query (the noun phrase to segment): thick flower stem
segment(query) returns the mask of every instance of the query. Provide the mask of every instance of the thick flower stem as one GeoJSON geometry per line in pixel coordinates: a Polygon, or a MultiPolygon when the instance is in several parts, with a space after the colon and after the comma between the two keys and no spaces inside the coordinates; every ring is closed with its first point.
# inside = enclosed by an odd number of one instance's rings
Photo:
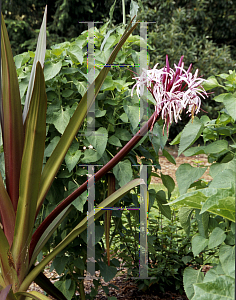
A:
{"type": "Polygon", "coordinates": [[[132,149],[143,137],[150,129],[156,120],[157,116],[155,111],[148,121],[148,124],[145,124],[133,137],[114,157],[93,176],[90,179],[85,182],[77,189],[59,204],[46,218],[39,226],[33,235],[31,242],[29,255],[31,260],[32,254],[38,241],[46,229],[57,216],[70,204],[79,196],[85,191],[86,191],[89,180],[93,180],[93,177],[95,178],[95,182],[99,181],[102,177],[121,161],[132,149]]]}

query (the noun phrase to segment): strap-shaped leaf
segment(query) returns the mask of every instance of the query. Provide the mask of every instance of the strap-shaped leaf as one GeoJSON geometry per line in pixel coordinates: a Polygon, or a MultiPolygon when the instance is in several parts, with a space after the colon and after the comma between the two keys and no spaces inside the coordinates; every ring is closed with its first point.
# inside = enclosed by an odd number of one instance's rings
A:
{"type": "Polygon", "coordinates": [[[2,97],[0,97],[1,117],[1,122],[3,139],[5,163],[6,179],[6,185],[8,193],[13,204],[14,209],[16,212],[19,195],[19,181],[24,139],[23,128],[21,104],[18,80],[15,65],[5,24],[2,14],[1,16],[1,53],[2,75],[2,97]]]}
{"type": "Polygon", "coordinates": [[[88,89],[88,93],[85,94],[80,101],[77,108],[74,113],[60,140],[46,164],[43,171],[41,180],[39,196],[37,207],[37,214],[52,183],[69,148],[74,138],[83,122],[84,118],[86,117],[87,111],[91,106],[95,99],[110,69],[111,65],[114,61],[119,51],[129,36],[137,26],[139,24],[137,23],[124,34],[119,42],[116,46],[111,55],[107,63],[103,68],[95,80],[88,89]],[[90,96],[94,93],[94,97],[90,96]],[[95,92],[94,89],[94,82],[95,84],[95,92]],[[86,96],[89,95],[89,97],[86,96]]]}
{"type": "Polygon", "coordinates": [[[0,299],[2,300],[6,300],[9,292],[11,288],[11,285],[8,285],[8,286],[4,288],[4,289],[0,291],[0,299]]]}
{"type": "Polygon", "coordinates": [[[2,290],[5,285],[4,279],[3,278],[1,274],[0,275],[0,292],[2,290]]]}
{"type": "Polygon", "coordinates": [[[28,299],[43,300],[49,300],[51,299],[46,296],[36,291],[32,291],[30,292],[18,292],[14,295],[19,296],[25,296],[27,300],[28,299]]]}
{"type": "Polygon", "coordinates": [[[140,179],[135,179],[130,182],[115,192],[107,198],[100,203],[95,210],[95,214],[93,211],[89,214],[64,238],[62,242],[57,245],[52,252],[43,259],[28,275],[25,279],[20,287],[19,291],[22,291],[28,288],[29,284],[33,281],[49,262],[58,254],[70,243],[82,232],[87,228],[87,220],[94,216],[94,221],[98,218],[105,212],[104,208],[111,207],[118,201],[126,194],[135,187],[139,185],[145,184],[144,180],[139,178],[140,179]]]}
{"type": "MultiPolygon", "coordinates": [[[[67,300],[66,298],[60,290],[51,282],[49,278],[47,278],[42,272],[35,278],[34,282],[42,288],[47,294],[52,296],[53,297],[58,300],[67,300]]],[[[32,270],[34,268],[33,266],[32,270]]]]}
{"type": "Polygon", "coordinates": [[[47,11],[47,7],[46,5],[44,15],[38,38],[36,52],[35,51],[35,56],[31,72],[29,83],[25,100],[24,110],[23,111],[23,122],[24,124],[28,113],[28,112],[30,104],[30,100],[32,95],[34,83],[36,68],[36,64],[38,61],[42,64],[41,65],[43,69],[44,64],[46,49],[46,21],[47,11]]]}
{"type": "Polygon", "coordinates": [[[61,223],[68,214],[69,214],[73,207],[70,205],[61,212],[53,221],[48,227],[43,234],[39,240],[37,244],[31,258],[31,254],[30,253],[31,261],[29,267],[34,263],[38,255],[42,249],[53,233],[61,223]]]}
{"type": "Polygon", "coordinates": [[[20,270],[20,277],[25,275],[23,269],[27,269],[25,254],[31,239],[35,218],[36,207],[39,187],[40,183],[45,145],[46,131],[46,115],[47,101],[43,70],[39,61],[36,66],[36,74],[34,87],[28,115],[26,121],[25,143],[22,160],[22,164],[20,178],[20,184],[19,201],[17,209],[14,237],[12,249],[13,257],[15,258],[17,270],[20,270]]]}
{"type": "Polygon", "coordinates": [[[11,201],[7,192],[5,188],[1,174],[0,172],[0,211],[1,219],[5,234],[9,244],[11,246],[13,240],[15,221],[15,213],[11,201]]]}
{"type": "Polygon", "coordinates": [[[18,283],[17,272],[16,274],[14,263],[7,239],[6,238],[0,226],[0,263],[1,275],[5,283],[5,286],[15,284],[17,285],[18,283]]]}
{"type": "MultiPolygon", "coordinates": [[[[104,221],[105,232],[106,250],[107,254],[108,266],[110,266],[110,245],[109,241],[110,233],[110,226],[111,222],[112,210],[107,210],[105,214],[105,223],[104,221]]],[[[108,196],[115,192],[115,177],[113,173],[108,173],[108,196]]]]}

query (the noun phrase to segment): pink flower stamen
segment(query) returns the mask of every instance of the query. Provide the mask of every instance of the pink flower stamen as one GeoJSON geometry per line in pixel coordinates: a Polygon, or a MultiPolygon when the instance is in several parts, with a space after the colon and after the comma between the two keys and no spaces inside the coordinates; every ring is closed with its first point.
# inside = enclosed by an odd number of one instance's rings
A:
{"type": "MultiPolygon", "coordinates": [[[[131,96],[133,96],[134,89],[137,88],[137,94],[139,97],[143,95],[145,86],[149,90],[156,102],[155,111],[156,117],[160,114],[165,123],[163,129],[163,135],[165,126],[167,127],[167,134],[170,126],[174,120],[176,124],[181,119],[180,115],[183,110],[187,109],[187,113],[192,117],[199,112],[201,103],[201,97],[204,98],[209,96],[202,86],[202,84],[205,80],[198,77],[198,70],[193,74],[191,73],[192,63],[186,71],[184,68],[183,56],[182,55],[179,61],[178,66],[174,65],[175,69],[170,68],[168,57],[166,54],[166,66],[161,69],[157,69],[157,63],[152,70],[144,70],[139,77],[134,77],[136,82],[131,91],[131,96]]],[[[154,124],[152,124],[151,131],[153,128],[154,124]]]]}

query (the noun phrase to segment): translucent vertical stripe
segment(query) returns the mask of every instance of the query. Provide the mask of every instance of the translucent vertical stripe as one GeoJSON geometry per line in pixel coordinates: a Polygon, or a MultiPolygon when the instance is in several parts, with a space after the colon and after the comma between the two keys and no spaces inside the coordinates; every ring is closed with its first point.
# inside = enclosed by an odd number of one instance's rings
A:
{"type": "Polygon", "coordinates": [[[94,210],[95,190],[95,180],[93,176],[94,176],[94,166],[92,165],[88,165],[88,181],[87,185],[88,197],[87,196],[88,204],[88,214],[92,213],[88,219],[87,234],[87,272],[92,276],[96,275],[95,274],[95,231],[94,214],[94,210]]]}
{"type": "MultiPolygon", "coordinates": [[[[144,69],[146,72],[148,69],[148,65],[147,46],[147,22],[141,22],[140,25],[140,77],[144,69]],[[141,39],[143,39],[142,43],[141,39]]],[[[148,118],[148,108],[147,95],[148,91],[146,87],[145,86],[143,95],[140,98],[140,105],[139,114],[140,128],[142,127],[142,123],[146,122],[144,126],[146,126],[145,134],[143,134],[144,137],[148,131],[148,122],[147,124],[148,118]]]]}
{"type": "MultiPolygon", "coordinates": [[[[87,47],[87,76],[87,80],[88,88],[92,83],[94,88],[90,89],[87,88],[87,99],[90,99],[95,97],[95,81],[94,83],[95,77],[95,69],[94,48],[94,22],[88,22],[88,35],[87,40],[88,38],[87,47]]],[[[87,131],[86,135],[89,135],[94,134],[95,130],[95,103],[94,101],[90,108],[88,106],[88,101],[87,103],[87,131]]]]}
{"type": "Polygon", "coordinates": [[[140,174],[140,178],[144,180],[145,184],[146,185],[140,185],[140,263],[139,267],[140,279],[144,279],[148,278],[148,254],[147,233],[147,213],[148,209],[147,204],[148,206],[147,199],[147,165],[142,165],[141,167],[140,174]]]}

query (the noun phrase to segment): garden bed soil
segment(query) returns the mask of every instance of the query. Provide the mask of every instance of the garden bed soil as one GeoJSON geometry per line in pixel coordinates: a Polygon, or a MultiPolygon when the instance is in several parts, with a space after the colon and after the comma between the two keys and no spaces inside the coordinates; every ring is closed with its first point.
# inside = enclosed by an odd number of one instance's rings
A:
{"type": "MultiPolygon", "coordinates": [[[[175,173],[179,166],[184,163],[187,163],[194,167],[199,166],[203,166],[208,167],[208,168],[201,178],[211,182],[212,178],[209,174],[209,166],[211,165],[208,161],[207,155],[203,154],[193,156],[189,157],[185,157],[182,153],[179,157],[178,154],[178,147],[176,146],[171,146],[169,147],[165,147],[166,150],[175,158],[176,164],[171,163],[162,155],[162,151],[159,152],[159,163],[161,167],[161,171],[164,175],[168,175],[172,177],[174,180],[177,185],[177,183],[175,173]]],[[[162,184],[162,182],[161,178],[155,177],[153,175],[151,182],[152,183],[158,183],[162,184]]],[[[160,170],[156,173],[160,174],[160,170]]]]}
{"type": "MultiPolygon", "coordinates": [[[[107,283],[102,279],[101,284],[107,286],[109,283],[114,285],[119,288],[117,289],[110,287],[109,290],[109,297],[115,297],[119,300],[123,299],[128,300],[188,300],[188,299],[185,293],[182,294],[171,291],[167,291],[163,293],[155,291],[150,290],[149,292],[143,292],[139,290],[137,284],[131,279],[127,279],[126,272],[123,272],[123,274],[120,274],[108,283],[107,283]]],[[[88,294],[91,292],[92,281],[94,280],[88,278],[84,280],[85,293],[88,294]]],[[[49,270],[50,267],[47,268],[44,273],[49,279],[50,277],[52,282],[55,282],[55,278],[58,277],[57,273],[55,271],[51,272],[49,270]]],[[[100,300],[107,300],[108,298],[101,286],[98,290],[98,293],[95,299],[100,300]]],[[[41,293],[44,291],[36,284],[32,283],[29,290],[35,290],[41,293]]],[[[202,272],[206,273],[212,267],[207,265],[202,268],[202,272]]],[[[55,299],[54,297],[48,296],[51,299],[55,299]]],[[[96,272],[96,275],[99,276],[99,272],[96,272]]]]}

